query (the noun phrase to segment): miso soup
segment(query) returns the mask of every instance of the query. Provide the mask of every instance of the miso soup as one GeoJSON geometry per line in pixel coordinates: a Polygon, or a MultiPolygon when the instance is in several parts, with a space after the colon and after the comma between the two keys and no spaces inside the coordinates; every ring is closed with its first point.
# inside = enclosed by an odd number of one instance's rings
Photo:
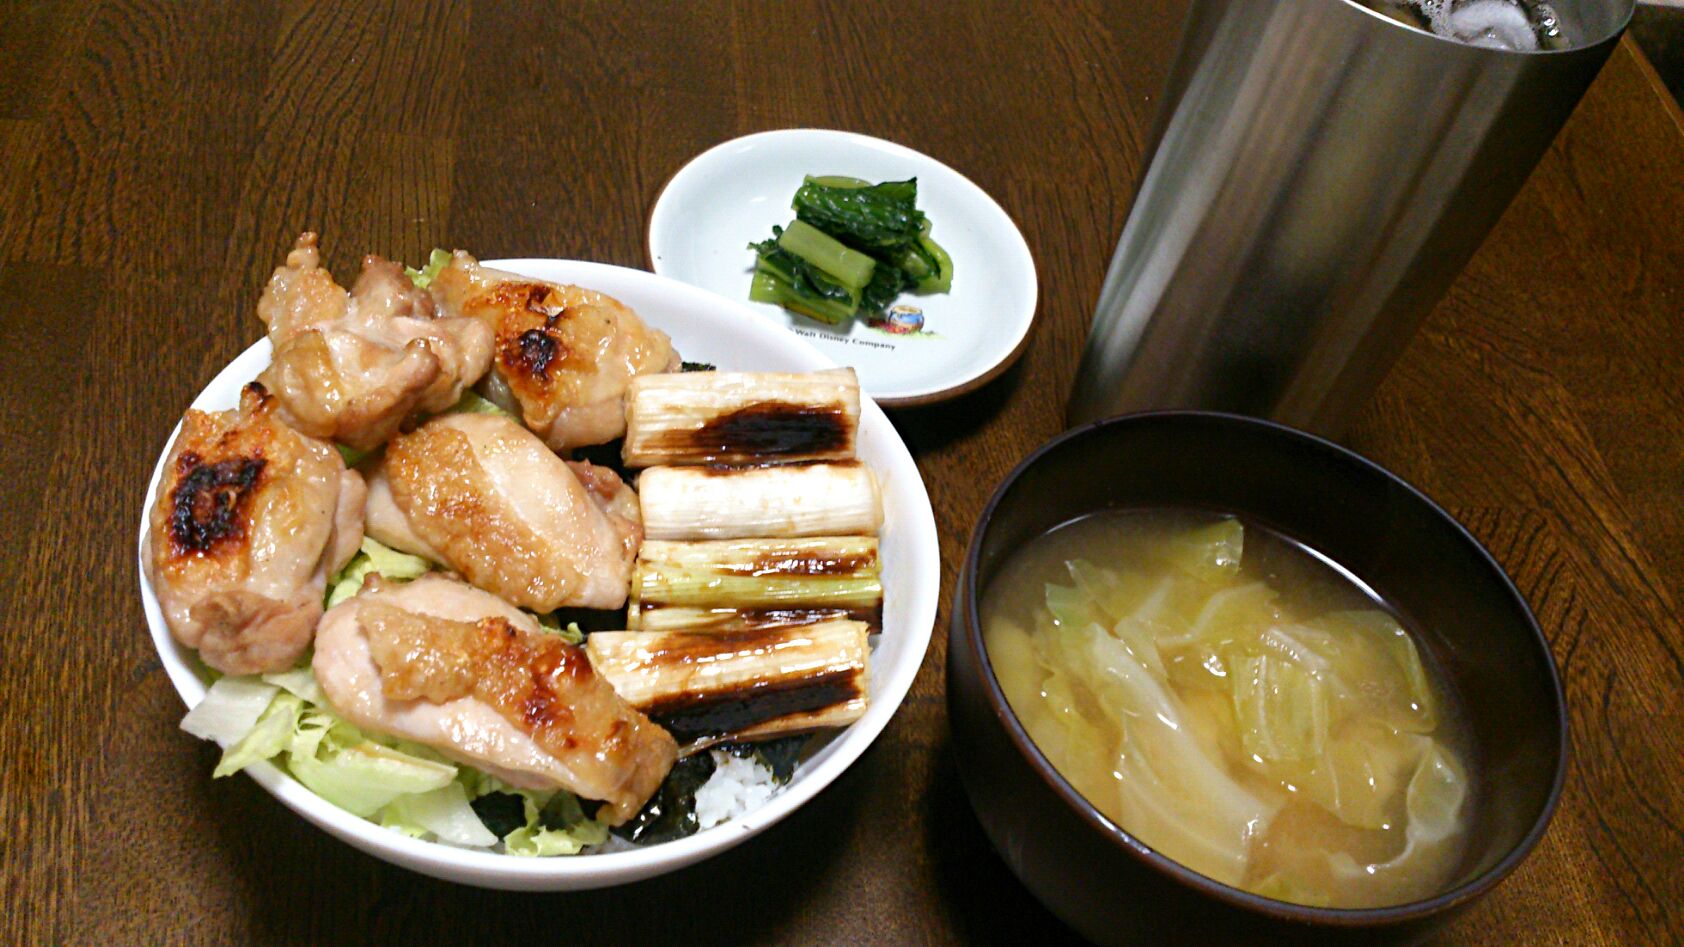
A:
{"type": "Polygon", "coordinates": [[[1225,884],[1279,900],[1352,909],[1405,903],[1440,892],[1459,862],[1473,803],[1465,732],[1426,655],[1394,615],[1352,578],[1289,539],[1231,517],[1188,511],[1127,511],[1096,514],[1053,529],[1012,554],[985,592],[981,616],[988,655],[1006,698],[1036,744],[1065,778],[1116,825],[1167,857],[1225,884]]]}

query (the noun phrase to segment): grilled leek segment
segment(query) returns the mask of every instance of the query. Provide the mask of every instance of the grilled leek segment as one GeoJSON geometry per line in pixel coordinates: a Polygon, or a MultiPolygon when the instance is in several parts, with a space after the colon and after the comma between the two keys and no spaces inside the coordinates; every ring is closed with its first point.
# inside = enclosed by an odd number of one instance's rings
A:
{"type": "Polygon", "coordinates": [[[627,624],[633,630],[731,631],[809,623],[830,618],[850,618],[866,622],[874,632],[880,627],[883,595],[876,538],[854,536],[787,539],[748,539],[689,542],[645,541],[633,573],[627,624]]]}
{"type": "Polygon", "coordinates": [[[881,608],[861,609],[837,606],[751,607],[720,605],[716,606],[665,606],[643,610],[640,614],[629,614],[627,624],[632,630],[651,631],[685,631],[699,633],[718,633],[786,627],[838,619],[856,620],[865,623],[873,634],[881,631],[881,608]]]}
{"type": "Polygon", "coordinates": [[[836,620],[802,626],[715,634],[679,632],[596,632],[585,643],[594,670],[610,682],[620,696],[669,730],[681,743],[771,737],[851,721],[863,710],[867,692],[868,628],[863,622],[836,620]]]}
{"type": "Polygon", "coordinates": [[[863,716],[868,704],[864,696],[815,711],[788,714],[731,732],[697,739],[680,747],[680,755],[684,756],[720,743],[740,743],[767,740],[820,730],[846,727],[863,716]]]}
{"type": "Polygon", "coordinates": [[[853,368],[807,373],[698,372],[651,374],[634,377],[626,395],[626,432],[621,455],[627,467],[693,464],[744,464],[853,459],[860,412],[860,390],[853,368]]]}
{"type": "Polygon", "coordinates": [[[793,713],[744,728],[732,735],[736,740],[745,742],[768,739],[821,729],[845,727],[861,717],[867,708],[867,699],[863,696],[814,711],[793,713]]]}
{"type": "Polygon", "coordinates": [[[656,467],[644,471],[637,482],[646,539],[661,540],[728,539],[755,537],[804,537],[876,534],[883,521],[882,503],[875,477],[870,468],[856,461],[748,468],[656,467]]]}

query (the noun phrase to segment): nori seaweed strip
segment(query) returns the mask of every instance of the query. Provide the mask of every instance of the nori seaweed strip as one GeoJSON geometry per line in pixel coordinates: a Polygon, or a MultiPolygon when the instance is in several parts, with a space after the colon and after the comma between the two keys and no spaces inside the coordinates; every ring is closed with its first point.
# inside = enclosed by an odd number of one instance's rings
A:
{"type": "Polygon", "coordinates": [[[523,798],[515,793],[491,792],[471,800],[470,806],[488,830],[501,839],[511,832],[526,825],[526,819],[523,798]]]}
{"type": "Polygon", "coordinates": [[[556,792],[538,812],[538,823],[542,828],[554,830],[567,830],[584,821],[586,817],[578,797],[571,792],[563,790],[556,792]]]}
{"type": "Polygon", "coordinates": [[[781,785],[789,782],[792,777],[798,761],[811,738],[812,734],[800,734],[756,744],[760,759],[771,771],[775,782],[781,785]]]}
{"type": "Polygon", "coordinates": [[[694,834],[700,826],[694,811],[696,791],[711,777],[716,767],[711,754],[703,752],[678,760],[661,786],[637,816],[625,823],[610,830],[617,836],[639,844],[651,844],[673,840],[694,834]]]}
{"type": "Polygon", "coordinates": [[[812,734],[797,734],[760,742],[743,742],[726,744],[715,748],[740,758],[756,759],[771,771],[774,782],[780,785],[787,783],[792,777],[796,765],[812,734]]]}

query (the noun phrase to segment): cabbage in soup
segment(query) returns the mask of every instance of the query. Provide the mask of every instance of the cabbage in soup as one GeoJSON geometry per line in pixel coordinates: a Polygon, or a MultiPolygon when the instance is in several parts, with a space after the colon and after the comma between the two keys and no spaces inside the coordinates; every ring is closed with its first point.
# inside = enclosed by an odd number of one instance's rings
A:
{"type": "Polygon", "coordinates": [[[1459,862],[1472,803],[1464,742],[1445,694],[1409,632],[1356,582],[1290,540],[1232,518],[1187,511],[1117,511],[1088,516],[1042,535],[1012,555],[985,592],[981,617],[989,657],[1009,704],[1039,748],[1066,779],[1115,824],[1167,857],[1225,884],[1281,900],[1343,909],[1400,904],[1440,892],[1459,862]]]}

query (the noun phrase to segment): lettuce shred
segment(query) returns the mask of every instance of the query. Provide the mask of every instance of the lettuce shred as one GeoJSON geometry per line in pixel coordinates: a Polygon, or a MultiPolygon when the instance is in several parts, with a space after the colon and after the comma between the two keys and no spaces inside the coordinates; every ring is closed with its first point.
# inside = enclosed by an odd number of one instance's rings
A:
{"type": "Polygon", "coordinates": [[[356,466],[376,451],[354,448],[344,444],[335,443],[334,446],[340,455],[344,464],[348,469],[356,466]]]}
{"type": "Polygon", "coordinates": [[[389,580],[405,581],[419,577],[431,569],[431,564],[424,558],[407,554],[391,548],[365,535],[358,553],[329,581],[324,606],[330,608],[356,595],[369,573],[376,573],[389,580]]]}
{"type": "Polygon", "coordinates": [[[513,415],[501,406],[470,390],[465,390],[456,404],[450,409],[450,413],[471,413],[492,414],[514,419],[513,415]]]}
{"type": "Polygon", "coordinates": [[[427,264],[421,270],[405,266],[405,272],[417,288],[426,289],[437,276],[441,270],[449,264],[452,258],[451,252],[436,247],[430,254],[427,264]]]}
{"type": "Polygon", "coordinates": [[[472,770],[472,777],[463,782],[473,801],[472,805],[493,832],[502,831],[503,850],[508,854],[531,857],[572,855],[608,840],[608,827],[602,822],[586,817],[577,796],[565,790],[535,791],[513,787],[488,774],[472,770]]]}
{"type": "Polygon", "coordinates": [[[558,635],[571,644],[582,644],[585,639],[585,634],[577,623],[572,621],[563,626],[555,613],[534,615],[541,629],[548,633],[558,635]]]}
{"type": "Polygon", "coordinates": [[[585,815],[577,797],[563,790],[537,791],[514,788],[483,772],[452,762],[427,746],[364,732],[338,715],[325,701],[308,667],[260,677],[222,677],[185,721],[228,741],[212,776],[223,778],[258,762],[272,761],[317,795],[347,811],[399,833],[458,846],[501,850],[508,854],[534,857],[572,855],[608,840],[608,826],[585,815]],[[502,808],[515,816],[498,824],[501,836],[481,816],[482,800],[506,803],[502,808]],[[249,718],[252,697],[268,694],[268,704],[242,734],[231,734],[228,723],[249,718]]]}
{"type": "MultiPolygon", "coordinates": [[[[531,857],[573,855],[607,840],[608,826],[585,815],[577,797],[563,790],[535,791],[514,788],[483,772],[453,762],[427,746],[366,732],[340,717],[328,703],[307,660],[299,668],[257,676],[218,676],[204,697],[181,721],[184,730],[225,747],[212,777],[221,778],[269,760],[320,797],[349,812],[407,836],[531,857]],[[501,817],[489,820],[482,814],[496,811],[501,817]]],[[[427,560],[397,551],[365,536],[358,554],[329,582],[328,608],[356,595],[368,574],[377,573],[389,581],[411,581],[433,568],[427,560]]],[[[554,615],[536,616],[543,629],[577,643],[584,636],[575,622],[563,627],[554,615]]]]}

